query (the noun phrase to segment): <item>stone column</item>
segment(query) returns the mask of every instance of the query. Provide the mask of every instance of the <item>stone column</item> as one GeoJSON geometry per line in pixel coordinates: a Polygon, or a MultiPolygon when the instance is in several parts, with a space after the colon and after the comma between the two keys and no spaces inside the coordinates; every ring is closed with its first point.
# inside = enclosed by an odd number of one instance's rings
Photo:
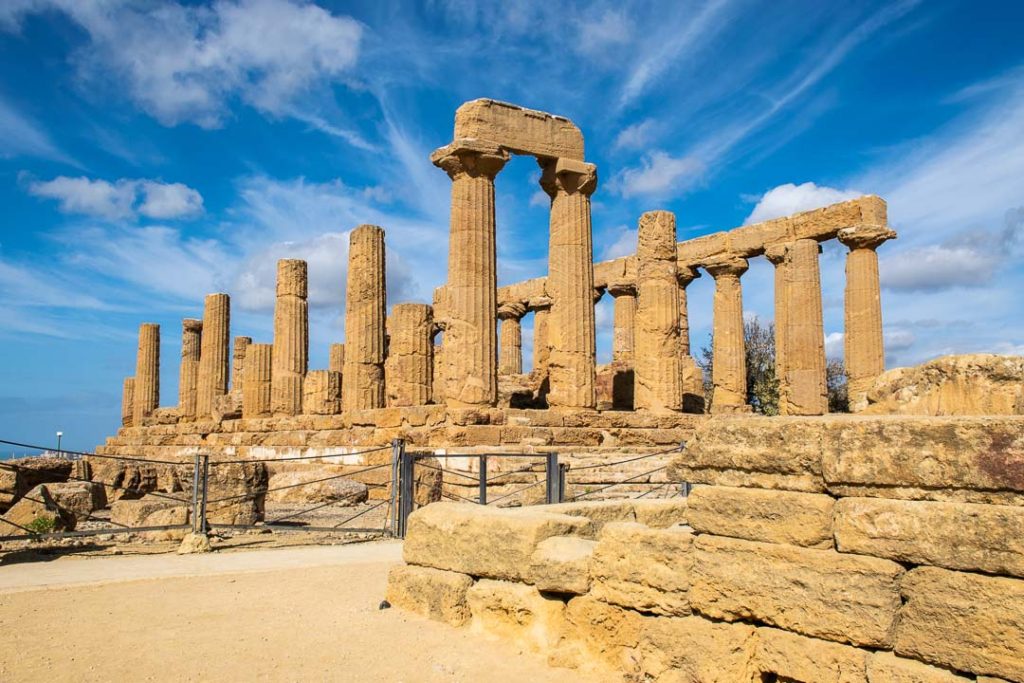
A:
{"type": "Polygon", "coordinates": [[[596,366],[592,235],[590,198],[597,185],[596,167],[592,164],[565,159],[541,161],[542,173],[541,186],[551,198],[549,237],[549,270],[546,289],[553,300],[548,337],[551,350],[549,365],[550,392],[547,398],[550,407],[594,408],[596,404],[596,366]]]}
{"type": "Polygon", "coordinates": [[[684,412],[693,413],[703,413],[705,408],[703,373],[691,353],[688,313],[687,287],[691,281],[701,276],[695,267],[681,267],[678,271],[679,295],[679,334],[680,366],[682,390],[682,408],[684,412]]]}
{"type": "Polygon", "coordinates": [[[774,320],[775,342],[775,374],[778,384],[780,413],[782,406],[788,402],[789,389],[786,354],[787,350],[789,296],[787,290],[788,277],[787,270],[787,253],[791,245],[787,243],[780,243],[767,246],[765,250],[765,257],[774,265],[774,320]]]}
{"type": "Polygon", "coordinates": [[[550,358],[549,328],[550,318],[550,305],[534,306],[533,363],[532,373],[545,376],[547,375],[550,358]]]}
{"type": "Polygon", "coordinates": [[[711,409],[711,413],[748,413],[751,409],[747,402],[747,388],[743,309],[740,277],[748,268],[747,259],[739,257],[727,257],[715,262],[706,264],[705,268],[715,279],[713,326],[713,378],[714,390],[711,409]]]}
{"type": "Polygon", "coordinates": [[[878,263],[876,250],[884,241],[896,238],[896,233],[885,226],[869,226],[865,225],[839,230],[838,239],[850,249],[846,263],[845,314],[844,352],[851,412],[861,411],[867,404],[867,392],[877,377],[884,371],[885,363],[878,263]]]}
{"type": "Polygon", "coordinates": [[[407,303],[394,306],[388,321],[389,345],[385,371],[388,406],[402,406],[425,405],[431,401],[433,392],[433,315],[431,305],[407,303]]]}
{"type": "Polygon", "coordinates": [[[133,425],[141,426],[143,418],[150,416],[159,404],[159,359],[160,329],[158,324],[150,323],[140,324],[133,400],[133,425]]]}
{"type": "Polygon", "coordinates": [[[329,362],[328,369],[331,371],[338,372],[339,374],[343,373],[343,369],[345,357],[345,345],[342,343],[336,343],[329,346],[329,362]]]}
{"type": "Polygon", "coordinates": [[[252,342],[252,338],[244,336],[236,336],[233,342],[232,361],[231,392],[241,392],[243,388],[244,376],[244,360],[248,347],[252,342]]]}
{"type": "Polygon", "coordinates": [[[434,152],[431,158],[434,164],[445,170],[452,180],[448,274],[445,293],[446,301],[443,364],[446,403],[451,406],[495,405],[497,400],[496,275],[494,179],[508,159],[508,153],[499,147],[483,145],[473,140],[460,140],[434,152]]]}
{"type": "Polygon", "coordinates": [[[122,407],[121,413],[122,426],[127,427],[133,426],[134,400],[134,377],[128,377],[123,380],[122,407]]]}
{"type": "Polygon", "coordinates": [[[501,321],[498,375],[515,375],[522,374],[522,346],[521,319],[527,310],[523,304],[517,302],[504,304],[498,308],[497,317],[501,321]]]}
{"type": "Polygon", "coordinates": [[[311,370],[305,375],[303,385],[303,410],[306,415],[331,415],[340,413],[341,403],[341,373],[329,370],[311,370]]]}
{"type": "Polygon", "coordinates": [[[196,405],[196,418],[208,418],[212,416],[216,397],[227,393],[228,381],[230,322],[230,297],[225,293],[208,294],[205,299],[196,405]]]}
{"type": "Polygon", "coordinates": [[[196,415],[196,404],[201,347],[202,321],[198,319],[183,319],[182,328],[182,340],[181,359],[179,379],[179,416],[183,419],[193,419],[196,415]]]}
{"type": "Polygon", "coordinates": [[[639,221],[637,255],[637,305],[635,331],[635,377],[634,404],[636,408],[661,412],[682,410],[682,393],[679,357],[679,289],[677,277],[677,260],[675,215],[666,211],[651,211],[643,214],[639,221]]]}
{"type": "Polygon", "coordinates": [[[244,361],[242,402],[243,418],[247,419],[261,417],[267,417],[271,415],[271,406],[272,368],[273,344],[253,344],[248,347],[244,361]]]}
{"type": "Polygon", "coordinates": [[[384,230],[378,226],[362,225],[351,231],[347,280],[345,332],[346,336],[345,363],[342,380],[342,407],[344,411],[373,409],[385,406],[384,364],[385,358],[386,311],[385,256],[384,230]]]}
{"type": "Polygon", "coordinates": [[[277,264],[276,298],[274,315],[273,370],[271,408],[274,415],[296,415],[302,413],[303,382],[308,368],[308,279],[306,262],[298,259],[281,259],[277,264]]]}
{"type": "Polygon", "coordinates": [[[613,333],[613,349],[612,360],[616,363],[632,364],[634,362],[636,301],[636,286],[631,283],[610,283],[607,290],[614,298],[613,333]]]}
{"type": "Polygon", "coordinates": [[[787,390],[784,402],[780,400],[780,413],[784,415],[821,415],[828,412],[822,302],[819,262],[819,245],[814,239],[800,239],[792,243],[786,253],[786,293],[788,301],[785,361],[787,390]]]}

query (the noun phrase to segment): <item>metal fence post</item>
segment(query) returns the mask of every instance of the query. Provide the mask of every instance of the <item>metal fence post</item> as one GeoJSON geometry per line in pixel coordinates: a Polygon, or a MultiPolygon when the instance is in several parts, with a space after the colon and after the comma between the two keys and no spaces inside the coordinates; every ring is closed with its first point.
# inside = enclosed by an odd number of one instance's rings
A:
{"type": "Polygon", "coordinates": [[[408,516],[413,512],[414,498],[414,466],[415,454],[406,453],[404,441],[399,445],[399,499],[398,503],[399,513],[399,537],[405,538],[408,516]]]}
{"type": "Polygon", "coordinates": [[[200,455],[197,453],[194,457],[193,482],[191,504],[191,512],[192,532],[195,533],[199,531],[199,501],[200,455]]]}
{"type": "Polygon", "coordinates": [[[478,494],[478,503],[481,505],[487,505],[487,455],[479,455],[479,471],[478,494]]]}
{"type": "Polygon", "coordinates": [[[391,482],[389,498],[389,510],[391,530],[391,535],[395,537],[399,536],[398,512],[399,488],[399,468],[401,449],[401,440],[397,439],[393,439],[391,444],[392,448],[391,473],[391,482]]]}
{"type": "Polygon", "coordinates": [[[209,531],[209,525],[207,521],[208,484],[209,474],[209,455],[202,455],[202,478],[201,499],[198,518],[199,525],[198,532],[205,534],[209,531]]]}
{"type": "Polygon", "coordinates": [[[569,465],[565,463],[559,463],[559,478],[558,503],[565,502],[566,484],[567,473],[569,469],[569,465]]]}
{"type": "Polygon", "coordinates": [[[559,492],[560,484],[560,477],[558,459],[557,453],[550,453],[546,455],[546,466],[545,470],[546,482],[546,503],[551,504],[561,502],[561,497],[559,492]]]}

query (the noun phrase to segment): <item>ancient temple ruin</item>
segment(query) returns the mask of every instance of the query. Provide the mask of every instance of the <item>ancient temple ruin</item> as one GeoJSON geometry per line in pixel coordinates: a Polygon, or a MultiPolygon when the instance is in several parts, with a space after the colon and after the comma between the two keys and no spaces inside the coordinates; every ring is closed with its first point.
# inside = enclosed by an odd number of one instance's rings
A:
{"type": "Polygon", "coordinates": [[[598,187],[597,167],[585,160],[583,135],[569,119],[483,98],[466,103],[456,111],[453,141],[431,154],[431,161],[452,179],[448,279],[435,292],[432,305],[387,301],[385,282],[385,228],[363,224],[350,232],[344,344],[332,344],[328,369],[310,369],[306,262],[290,259],[279,260],[272,341],[231,336],[229,293],[208,294],[202,317],[183,320],[179,395],[176,407],[159,407],[160,326],[141,325],[135,375],[124,381],[122,429],[98,451],[116,454],[207,452],[267,456],[383,444],[398,436],[422,447],[621,450],[678,444],[708,415],[747,413],[742,278],[752,258],[764,257],[774,265],[777,364],[781,414],[811,416],[827,413],[824,337],[819,267],[820,243],[835,239],[846,245],[845,352],[852,409],[863,408],[867,389],[884,368],[877,247],[896,234],[887,226],[885,201],[872,195],[815,210],[677,242],[675,215],[654,210],[639,216],[636,254],[595,264],[592,257],[591,198],[598,187]],[[498,288],[496,262],[495,179],[512,154],[535,156],[541,169],[540,185],[550,198],[549,275],[498,288]],[[705,272],[714,279],[713,334],[714,399],[705,407],[701,371],[691,353],[686,286],[705,272]],[[614,298],[613,363],[597,366],[594,304],[607,294],[614,298]],[[533,314],[533,370],[523,373],[522,319],[533,314]]]}

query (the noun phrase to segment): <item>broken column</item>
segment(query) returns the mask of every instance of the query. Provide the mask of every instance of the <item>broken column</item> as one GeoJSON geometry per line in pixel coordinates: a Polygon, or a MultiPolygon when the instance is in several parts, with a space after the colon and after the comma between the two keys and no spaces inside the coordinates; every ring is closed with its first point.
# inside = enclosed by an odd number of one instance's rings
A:
{"type": "Polygon", "coordinates": [[[848,392],[851,411],[856,412],[867,406],[866,395],[874,380],[884,371],[885,361],[881,310],[877,247],[887,240],[896,238],[896,233],[885,226],[872,226],[866,225],[839,230],[838,239],[849,248],[846,264],[845,314],[845,334],[844,343],[845,365],[848,378],[848,392]]]}
{"type": "Polygon", "coordinates": [[[745,413],[751,410],[747,402],[747,388],[743,309],[740,277],[748,268],[747,259],[739,257],[725,257],[717,261],[705,264],[705,268],[715,280],[713,323],[713,367],[712,380],[714,386],[711,413],[745,413]]]}
{"type": "Polygon", "coordinates": [[[329,345],[329,358],[328,369],[341,374],[343,370],[345,355],[345,345],[342,343],[337,343],[329,345]]]}
{"type": "Polygon", "coordinates": [[[585,162],[559,158],[542,162],[541,186],[551,198],[547,291],[553,299],[548,340],[551,349],[549,363],[550,390],[547,400],[550,407],[593,408],[596,404],[595,382],[596,378],[593,259],[590,197],[597,185],[596,166],[585,162]]]}
{"type": "Polygon", "coordinates": [[[635,377],[634,404],[636,408],[662,412],[682,410],[681,377],[679,359],[679,290],[677,278],[677,261],[675,215],[666,211],[651,211],[643,214],[640,219],[638,232],[637,263],[637,305],[635,325],[635,377]]]}
{"type": "Polygon", "coordinates": [[[387,406],[404,406],[423,405],[431,402],[433,390],[433,318],[431,305],[407,303],[395,305],[387,323],[389,338],[388,354],[385,368],[387,406]]]}
{"type": "Polygon", "coordinates": [[[179,376],[179,416],[183,419],[193,419],[196,414],[196,404],[201,346],[202,320],[189,318],[182,321],[182,339],[181,360],[179,376]]]}
{"type": "Polygon", "coordinates": [[[271,416],[272,359],[273,353],[273,344],[251,344],[248,348],[245,356],[243,370],[243,397],[242,404],[243,418],[247,419],[271,416]]]}
{"type": "Polygon", "coordinates": [[[789,296],[787,292],[788,275],[787,270],[787,253],[791,245],[786,242],[766,246],[765,257],[774,265],[774,320],[775,342],[775,376],[778,383],[778,399],[780,407],[788,402],[789,386],[787,372],[787,360],[786,353],[787,345],[789,296]]]}
{"type": "Polygon", "coordinates": [[[196,405],[196,417],[201,418],[208,418],[212,416],[216,398],[227,393],[228,381],[230,321],[230,298],[225,292],[206,295],[204,310],[196,405]]]}
{"type": "Polygon", "coordinates": [[[613,331],[613,344],[612,361],[618,363],[633,364],[635,339],[634,331],[636,308],[636,286],[632,283],[609,283],[607,290],[614,298],[613,331]]]}
{"type": "Polygon", "coordinates": [[[495,145],[487,145],[471,139],[461,139],[434,152],[431,161],[444,170],[452,180],[449,253],[446,298],[443,368],[446,404],[454,406],[493,405],[497,402],[496,312],[496,274],[494,180],[508,159],[508,152],[495,145]]]}
{"type": "Polygon", "coordinates": [[[678,273],[679,293],[679,344],[682,399],[682,408],[684,412],[693,413],[704,413],[705,403],[703,376],[703,372],[691,354],[689,325],[688,320],[687,287],[691,281],[701,276],[695,267],[679,267],[678,273]]]}
{"type": "Polygon", "coordinates": [[[133,422],[134,426],[141,426],[143,418],[150,416],[159,404],[159,358],[160,330],[158,324],[150,323],[144,323],[140,325],[133,399],[133,422]]]}
{"type": "Polygon", "coordinates": [[[303,383],[303,413],[310,415],[331,415],[339,413],[341,408],[341,373],[330,370],[313,370],[306,373],[303,383]]]}
{"type": "Polygon", "coordinates": [[[385,351],[386,299],[384,230],[378,226],[362,225],[351,231],[347,280],[345,330],[346,338],[345,363],[343,375],[342,404],[345,411],[381,408],[385,405],[384,371],[385,351]]]}
{"type": "Polygon", "coordinates": [[[245,336],[236,336],[233,341],[232,360],[231,391],[241,393],[243,388],[244,376],[244,360],[248,347],[252,342],[252,338],[245,336]]]}
{"type": "Polygon", "coordinates": [[[134,398],[134,377],[126,377],[123,382],[122,403],[121,418],[123,426],[128,427],[133,426],[134,398]]]}
{"type": "Polygon", "coordinates": [[[276,298],[274,315],[273,366],[271,409],[275,415],[296,415],[302,412],[303,383],[308,367],[308,340],[307,263],[299,259],[280,259],[277,264],[276,298]]]}
{"type": "Polygon", "coordinates": [[[814,239],[799,239],[790,244],[786,256],[786,291],[787,301],[785,346],[785,372],[787,389],[784,402],[780,396],[779,412],[784,415],[821,415],[827,413],[826,364],[824,345],[824,334],[819,262],[819,245],[814,239]]]}
{"type": "Polygon", "coordinates": [[[546,300],[542,303],[531,302],[530,308],[534,313],[533,342],[533,360],[531,372],[539,376],[546,376],[550,355],[549,333],[550,311],[550,302],[546,300]]]}
{"type": "Polygon", "coordinates": [[[498,371],[499,375],[517,375],[522,373],[522,346],[521,319],[527,310],[523,304],[516,302],[509,302],[498,307],[497,316],[500,322],[499,362],[498,371]]]}

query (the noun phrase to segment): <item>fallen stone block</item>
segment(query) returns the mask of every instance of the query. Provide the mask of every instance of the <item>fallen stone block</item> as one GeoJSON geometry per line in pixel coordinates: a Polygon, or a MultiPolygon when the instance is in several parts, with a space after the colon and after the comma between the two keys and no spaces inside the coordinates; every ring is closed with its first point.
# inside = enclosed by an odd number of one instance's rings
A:
{"type": "Polygon", "coordinates": [[[188,509],[185,505],[161,496],[148,495],[140,499],[126,499],[115,501],[111,506],[111,522],[116,525],[131,528],[138,528],[148,526],[158,526],[168,524],[187,524],[188,509]]]}
{"type": "Polygon", "coordinates": [[[565,604],[560,599],[545,596],[532,586],[524,584],[486,579],[479,579],[467,592],[467,601],[472,616],[471,629],[517,643],[535,651],[545,651],[555,647],[561,638],[565,604]]]}
{"type": "Polygon", "coordinates": [[[633,499],[632,505],[637,522],[653,528],[665,528],[679,524],[686,524],[688,520],[688,508],[687,497],[661,500],[633,499]]]}
{"type": "MultiPolygon", "coordinates": [[[[971,679],[955,674],[944,669],[940,669],[915,660],[899,657],[890,652],[878,652],[870,654],[867,661],[867,683],[968,683],[971,679]]],[[[977,681],[982,682],[982,677],[978,677],[977,681]]]]}
{"type": "Polygon", "coordinates": [[[436,621],[440,621],[455,626],[461,626],[469,620],[470,614],[467,598],[467,591],[473,584],[473,577],[454,572],[403,564],[395,566],[389,571],[386,598],[392,606],[409,610],[436,621]]]}
{"type": "Polygon", "coordinates": [[[66,481],[74,469],[74,462],[51,456],[35,456],[9,460],[0,462],[0,511],[4,511],[31,490],[41,484],[57,483],[66,481]]]}
{"type": "Polygon", "coordinates": [[[590,567],[596,541],[570,536],[554,536],[540,542],[531,557],[527,580],[539,590],[560,593],[584,594],[590,589],[590,567]]]}
{"type": "Polygon", "coordinates": [[[10,535],[24,535],[32,532],[41,534],[75,530],[77,520],[73,512],[59,505],[50,494],[46,483],[36,486],[19,499],[0,519],[0,533],[10,535]]]}
{"type": "Polygon", "coordinates": [[[409,517],[406,537],[403,548],[403,557],[407,563],[454,571],[474,576],[515,581],[524,581],[530,565],[530,559],[540,542],[553,536],[591,536],[591,522],[584,518],[545,512],[541,509],[497,509],[472,504],[452,503],[436,503],[419,509],[409,517]]]}
{"type": "Polygon", "coordinates": [[[88,482],[68,481],[70,482],[48,484],[47,487],[55,502],[60,506],[72,512],[80,522],[88,519],[92,512],[103,507],[106,499],[101,485],[94,482],[88,482]]]}
{"type": "Polygon", "coordinates": [[[835,531],[839,551],[887,558],[904,563],[931,565],[960,570],[970,570],[1024,577],[1024,507],[965,503],[889,500],[874,498],[843,498],[836,505],[835,531]]]}
{"type": "Polygon", "coordinates": [[[576,650],[577,659],[573,664],[580,665],[594,660],[618,673],[640,673],[635,653],[645,625],[643,616],[635,611],[608,604],[588,594],[570,599],[566,605],[563,647],[567,645],[576,650]]]}
{"type": "Polygon", "coordinates": [[[683,528],[653,529],[637,523],[608,523],[600,534],[591,563],[592,596],[606,602],[644,612],[669,616],[684,616],[690,614],[688,595],[691,578],[693,535],[683,528]]]}
{"type": "Polygon", "coordinates": [[[356,505],[368,500],[368,488],[365,483],[343,478],[337,478],[339,474],[336,468],[325,468],[312,467],[302,470],[292,470],[276,473],[269,477],[267,500],[280,503],[312,504],[332,502],[342,506],[356,505]]]}
{"type": "Polygon", "coordinates": [[[696,681],[703,683],[733,683],[737,681],[751,681],[756,673],[754,666],[755,627],[744,624],[716,623],[697,616],[677,618],[644,616],[638,651],[643,680],[696,681]]]}
{"type": "Polygon", "coordinates": [[[609,500],[611,501],[586,501],[554,504],[544,506],[545,511],[588,518],[593,524],[593,530],[596,535],[603,525],[610,522],[631,522],[636,520],[633,503],[629,501],[609,500]]]}
{"type": "Polygon", "coordinates": [[[994,676],[1024,682],[1024,580],[985,576],[930,567],[919,567],[908,572],[902,583],[901,591],[905,601],[896,632],[895,653],[973,674],[994,676]]]}
{"type": "Polygon", "coordinates": [[[900,607],[899,580],[904,572],[901,566],[888,560],[842,554],[831,550],[819,550],[702,535],[697,537],[689,599],[693,609],[712,618],[731,621],[754,620],[813,637],[864,646],[889,647],[892,642],[897,613],[900,607]]]}
{"type": "Polygon", "coordinates": [[[764,542],[819,548],[832,548],[832,515],[834,499],[826,495],[759,489],[713,486],[697,486],[689,496],[689,523],[697,532],[764,542]]]}
{"type": "Polygon", "coordinates": [[[863,683],[866,679],[866,660],[869,653],[858,648],[803,636],[774,628],[761,627],[757,629],[756,666],[762,680],[797,681],[828,681],[832,683],[863,683]]]}

